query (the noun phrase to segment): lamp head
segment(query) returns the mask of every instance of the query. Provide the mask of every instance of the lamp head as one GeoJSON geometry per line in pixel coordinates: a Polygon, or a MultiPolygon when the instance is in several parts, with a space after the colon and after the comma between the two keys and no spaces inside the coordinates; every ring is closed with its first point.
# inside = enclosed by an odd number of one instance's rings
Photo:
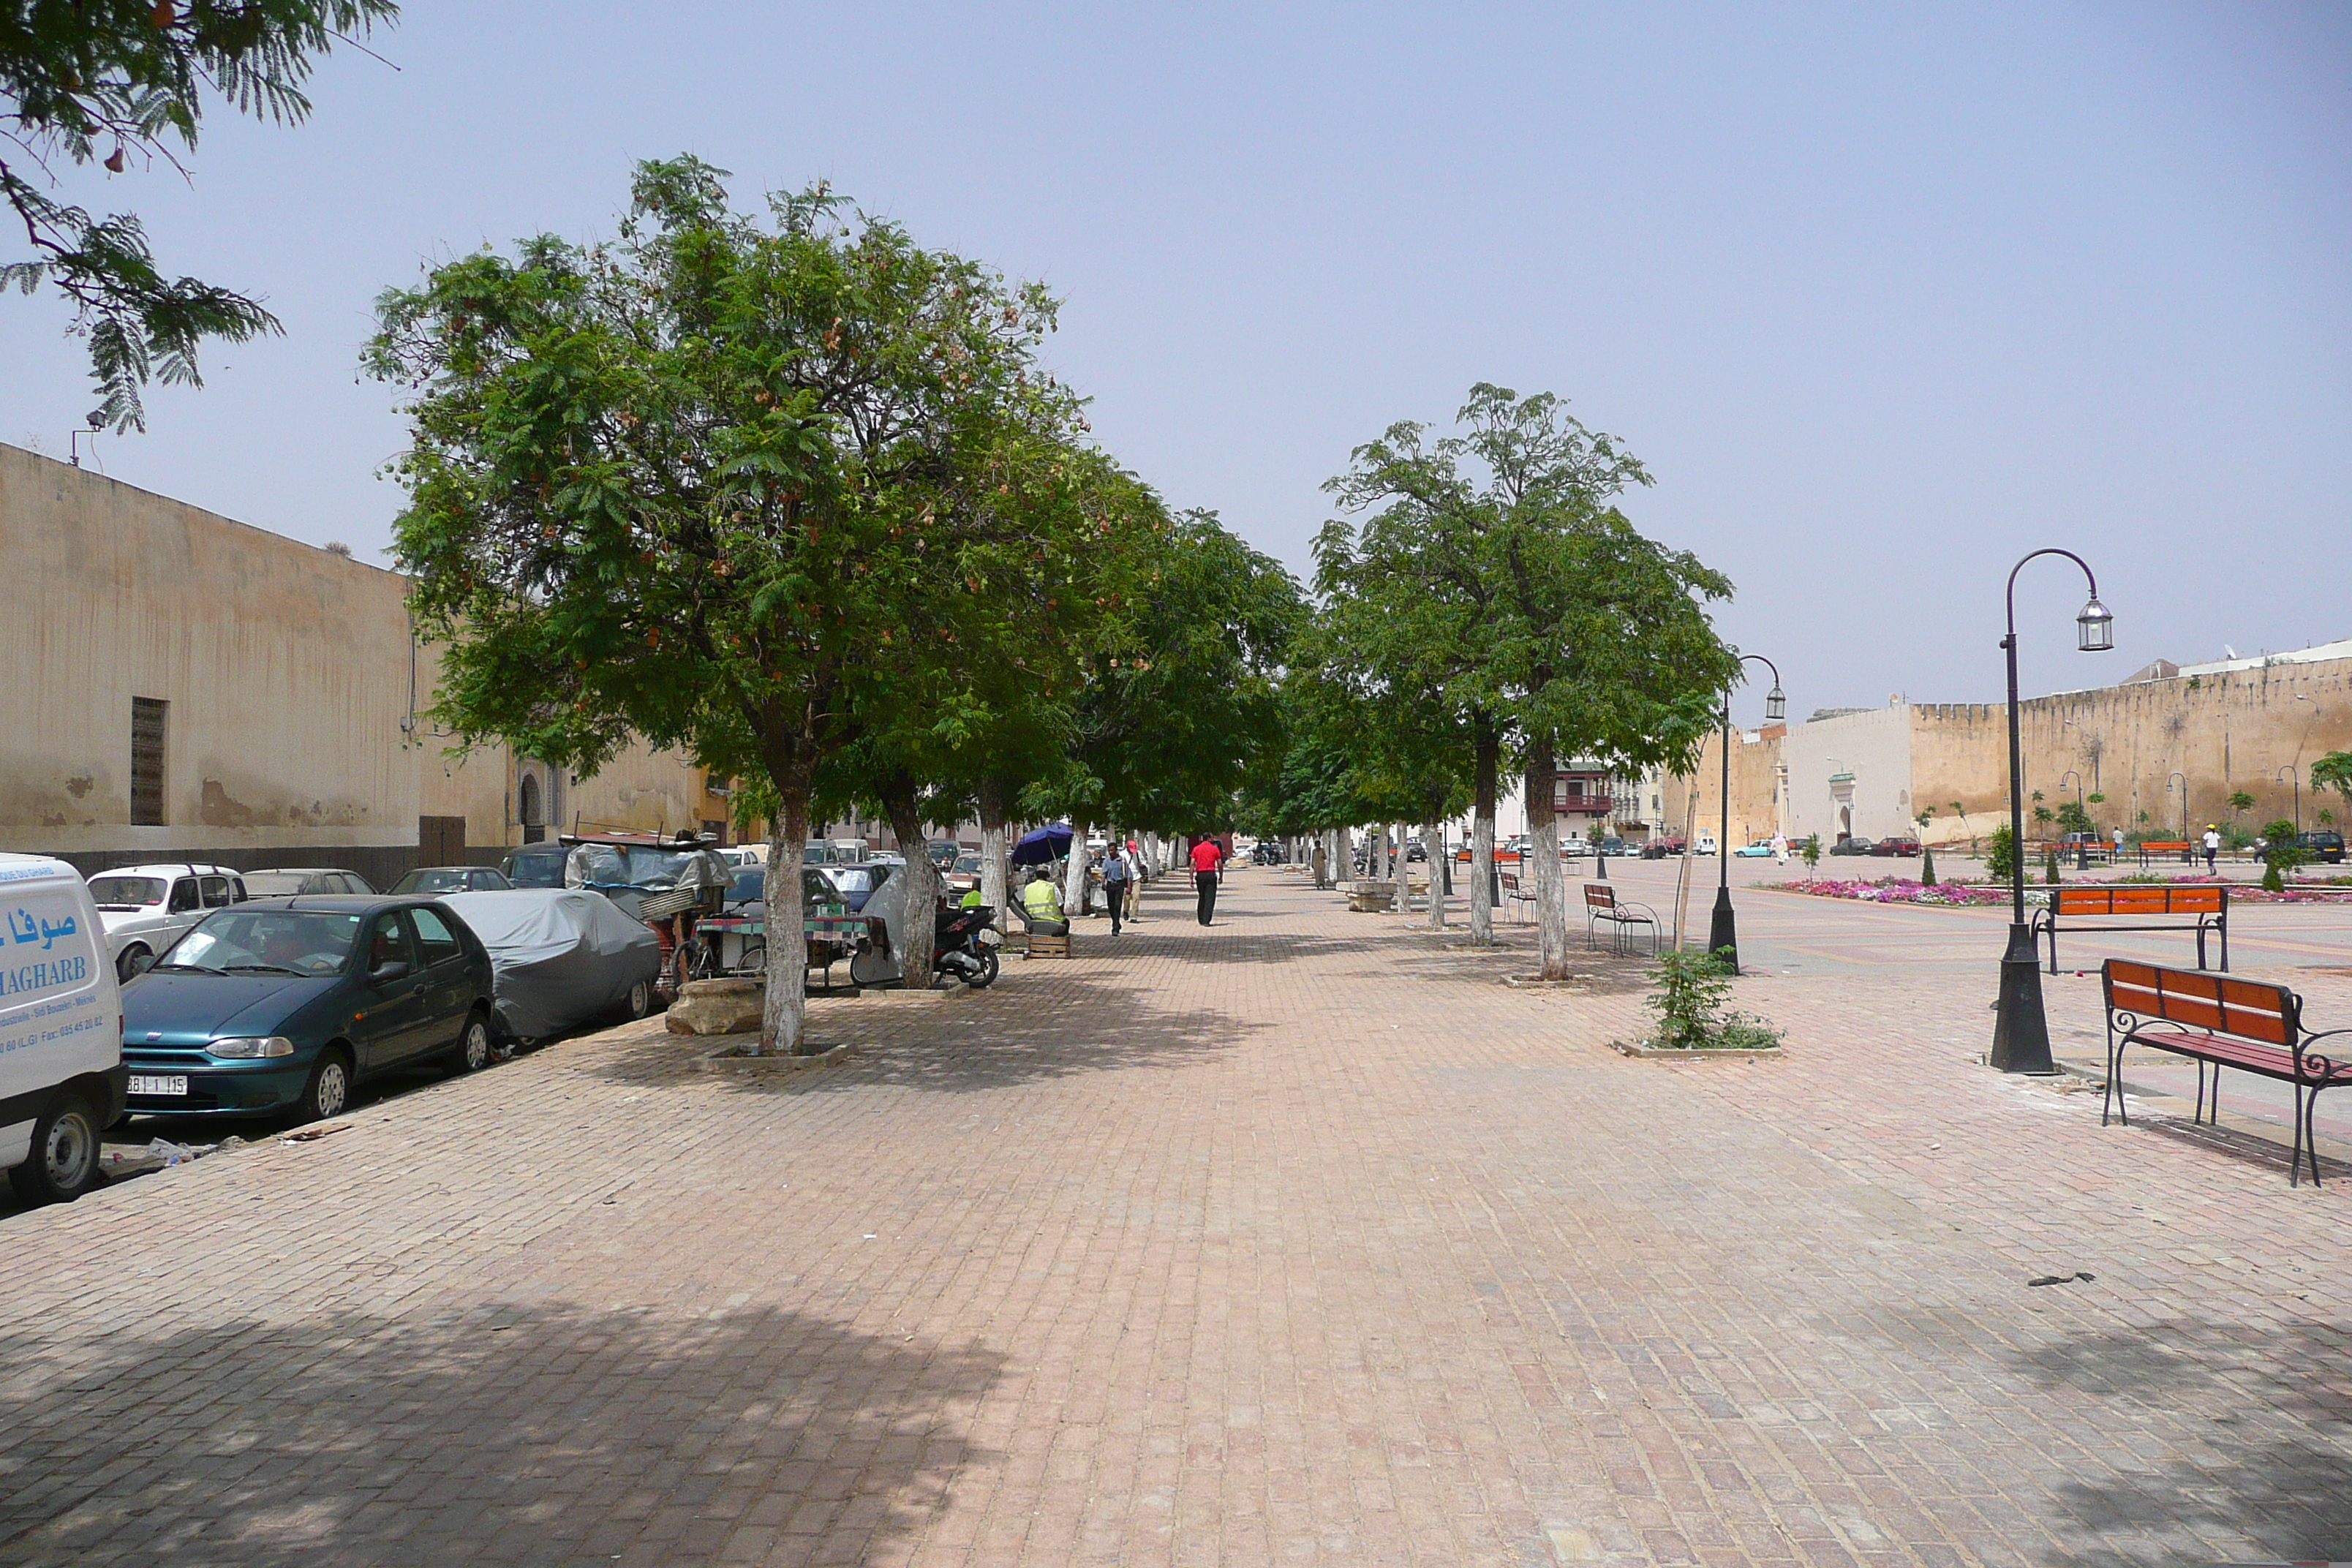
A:
{"type": "Polygon", "coordinates": [[[1768,720],[1776,721],[1784,720],[1786,712],[1786,700],[1784,692],[1777,681],[1766,699],[1766,716],[1768,720]]]}
{"type": "Polygon", "coordinates": [[[2083,651],[2111,651],[2114,647],[2114,616],[2095,595],[2087,603],[2077,617],[2078,630],[2078,650],[2083,651]]]}

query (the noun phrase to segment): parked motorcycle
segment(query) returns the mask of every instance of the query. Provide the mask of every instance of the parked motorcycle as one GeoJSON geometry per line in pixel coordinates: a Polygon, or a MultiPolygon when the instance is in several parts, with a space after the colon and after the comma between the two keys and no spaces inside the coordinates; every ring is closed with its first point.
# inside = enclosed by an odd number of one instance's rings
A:
{"type": "Polygon", "coordinates": [[[994,908],[982,905],[941,910],[937,914],[933,973],[951,976],[972,989],[985,988],[998,977],[1001,963],[996,946],[1001,940],[993,926],[994,908]]]}

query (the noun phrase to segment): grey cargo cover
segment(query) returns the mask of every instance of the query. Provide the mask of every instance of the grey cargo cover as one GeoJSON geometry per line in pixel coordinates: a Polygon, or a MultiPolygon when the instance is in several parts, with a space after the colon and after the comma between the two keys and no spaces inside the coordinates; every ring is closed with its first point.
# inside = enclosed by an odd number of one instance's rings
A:
{"type": "Polygon", "coordinates": [[[603,894],[576,889],[533,889],[443,895],[442,900],[479,936],[494,963],[494,1005],[501,1025],[514,1038],[535,1039],[588,1022],[623,1005],[636,983],[656,981],[661,968],[659,941],[653,930],[624,914],[603,894]]]}

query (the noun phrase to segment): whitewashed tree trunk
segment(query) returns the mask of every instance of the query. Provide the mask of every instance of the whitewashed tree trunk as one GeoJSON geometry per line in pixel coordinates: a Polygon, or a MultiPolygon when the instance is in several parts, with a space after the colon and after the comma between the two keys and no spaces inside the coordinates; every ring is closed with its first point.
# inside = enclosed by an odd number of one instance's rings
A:
{"type": "Polygon", "coordinates": [[[1425,842],[1428,847],[1429,895],[1429,925],[1433,930],[1444,930],[1446,925],[1444,888],[1447,868],[1443,825],[1433,823],[1425,828],[1425,842]]]}
{"type": "Polygon", "coordinates": [[[1013,922],[1006,910],[1009,887],[1007,858],[1009,850],[1007,826],[1003,810],[1001,790],[992,785],[983,785],[981,794],[982,849],[981,890],[982,901],[995,910],[999,930],[1009,930],[1013,922]]]}
{"type": "Polygon", "coordinates": [[[1084,910],[1087,882],[1086,842],[1090,833],[1090,825],[1074,816],[1072,820],[1072,836],[1062,900],[1066,918],[1074,923],[1084,910]]]}
{"type": "MultiPolygon", "coordinates": [[[[1531,745],[1524,784],[1529,842],[1528,854],[1532,857],[1538,930],[1539,973],[1545,979],[1566,979],[1568,971],[1565,879],[1559,857],[1552,799],[1555,767],[1550,746],[1531,745]]],[[[1524,881],[1529,869],[1523,858],[1520,873],[1524,881]]]]}
{"type": "Polygon", "coordinates": [[[763,1055],[800,1055],[805,1040],[807,948],[801,937],[804,920],[802,876],[798,875],[808,829],[806,784],[780,789],[782,804],[772,826],[765,897],[765,926],[771,936],[767,942],[760,1052],[763,1055]]]}

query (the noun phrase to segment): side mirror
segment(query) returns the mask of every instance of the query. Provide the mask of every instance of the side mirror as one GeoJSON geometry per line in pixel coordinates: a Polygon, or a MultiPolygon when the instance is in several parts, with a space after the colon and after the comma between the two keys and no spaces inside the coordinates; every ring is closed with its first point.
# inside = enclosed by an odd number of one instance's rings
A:
{"type": "Polygon", "coordinates": [[[379,986],[390,984],[406,977],[410,972],[410,966],[405,961],[393,960],[379,966],[370,973],[371,983],[379,986]]]}

